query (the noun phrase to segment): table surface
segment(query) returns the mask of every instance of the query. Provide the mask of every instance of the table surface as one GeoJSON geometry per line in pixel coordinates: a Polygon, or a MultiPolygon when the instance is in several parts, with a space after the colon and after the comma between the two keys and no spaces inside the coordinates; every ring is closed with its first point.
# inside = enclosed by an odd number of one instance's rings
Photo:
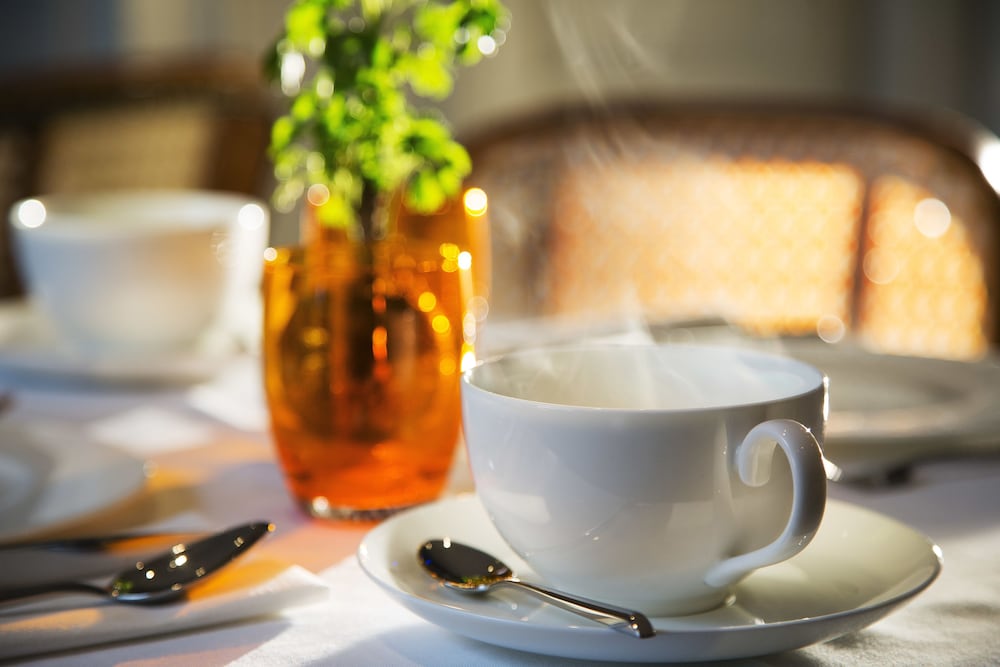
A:
{"type": "MultiPolygon", "coordinates": [[[[99,433],[104,443],[130,452],[150,462],[153,471],[143,492],[129,502],[71,527],[73,533],[96,533],[161,524],[181,517],[220,527],[250,519],[267,518],[278,528],[258,549],[274,558],[298,564],[322,577],[331,588],[329,599],[270,617],[201,631],[45,655],[45,646],[27,663],[59,665],[143,663],[158,664],[389,664],[398,665],[575,663],[508,650],[458,637],[405,611],[362,574],[353,553],[371,525],[315,521],[304,516],[289,499],[266,431],[266,417],[260,397],[256,359],[243,357],[216,379],[197,386],[133,390],[37,379],[3,378],[1,387],[13,392],[15,402],[3,418],[13,423],[55,422],[88,434],[99,433]]],[[[932,586],[900,610],[863,631],[819,645],[749,661],[754,665],[948,664],[977,665],[1000,661],[1000,488],[1000,459],[923,464],[906,485],[878,489],[831,484],[831,497],[863,505],[905,522],[941,545],[944,555],[944,572],[932,586]]],[[[451,491],[472,488],[462,461],[458,463],[451,491]]]]}

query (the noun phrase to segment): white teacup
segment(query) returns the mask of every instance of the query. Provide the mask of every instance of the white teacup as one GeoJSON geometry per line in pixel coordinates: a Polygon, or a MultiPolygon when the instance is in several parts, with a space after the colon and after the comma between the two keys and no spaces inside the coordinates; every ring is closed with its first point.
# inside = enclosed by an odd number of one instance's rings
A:
{"type": "Polygon", "coordinates": [[[825,420],[826,378],[820,371],[798,360],[736,348],[672,345],[558,347],[517,352],[486,361],[466,371],[462,383],[464,432],[477,492],[500,534],[546,583],[572,593],[658,615],[683,615],[722,605],[735,583],[756,569],[785,560],[805,548],[821,524],[826,498],[826,480],[821,447],[825,420]],[[772,457],[776,444],[785,456],[772,457]]]}
{"type": "Polygon", "coordinates": [[[42,196],[16,202],[9,212],[18,262],[30,296],[63,340],[79,352],[103,354],[140,354],[188,348],[214,327],[246,326],[244,310],[256,297],[268,228],[267,209],[259,202],[241,195],[204,191],[148,190],[42,196]]]}

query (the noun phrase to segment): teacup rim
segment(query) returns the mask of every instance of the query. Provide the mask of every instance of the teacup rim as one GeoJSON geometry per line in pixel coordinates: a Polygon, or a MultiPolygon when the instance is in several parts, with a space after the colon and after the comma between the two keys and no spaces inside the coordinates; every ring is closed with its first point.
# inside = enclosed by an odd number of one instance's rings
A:
{"type": "Polygon", "coordinates": [[[462,372],[460,384],[464,392],[466,388],[516,404],[541,406],[548,410],[562,410],[580,413],[610,413],[626,415],[679,414],[695,414],[728,410],[752,409],[762,405],[793,401],[828,389],[829,375],[812,364],[791,356],[745,346],[681,342],[622,343],[596,342],[577,342],[540,345],[499,352],[483,358],[462,372]],[[635,348],[666,348],[737,351],[763,358],[779,360],[783,363],[808,371],[815,379],[807,389],[775,398],[692,407],[626,407],[579,405],[530,399],[488,389],[474,383],[471,378],[477,369],[505,358],[526,356],[530,354],[546,351],[575,351],[596,349],[635,348]]]}

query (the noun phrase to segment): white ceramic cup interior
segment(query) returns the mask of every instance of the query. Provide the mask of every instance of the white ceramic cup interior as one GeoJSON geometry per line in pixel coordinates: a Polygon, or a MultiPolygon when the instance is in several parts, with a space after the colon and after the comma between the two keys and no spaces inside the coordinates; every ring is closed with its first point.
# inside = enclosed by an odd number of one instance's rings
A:
{"type": "Polygon", "coordinates": [[[806,546],[820,525],[825,505],[826,479],[820,446],[825,423],[826,377],[813,367],[792,359],[738,348],[674,345],[560,347],[516,352],[486,361],[466,371],[462,383],[464,433],[477,492],[498,532],[544,582],[572,593],[658,615],[692,614],[722,604],[738,581],[756,569],[789,558],[806,546]]]}
{"type": "Polygon", "coordinates": [[[17,259],[30,296],[62,340],[78,350],[93,353],[145,353],[189,347],[213,329],[228,328],[233,335],[244,329],[259,311],[253,313],[268,228],[268,209],[260,202],[244,196],[218,192],[183,190],[147,190],[42,196],[19,201],[12,206],[9,216],[17,259]]]}

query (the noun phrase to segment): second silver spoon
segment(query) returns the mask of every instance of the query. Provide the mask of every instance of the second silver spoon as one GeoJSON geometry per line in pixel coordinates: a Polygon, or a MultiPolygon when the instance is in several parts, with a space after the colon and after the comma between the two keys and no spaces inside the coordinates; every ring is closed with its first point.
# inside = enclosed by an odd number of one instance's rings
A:
{"type": "Polygon", "coordinates": [[[0,591],[0,603],[26,597],[61,592],[81,592],[101,595],[120,602],[143,603],[165,602],[178,597],[190,586],[224,566],[242,554],[274,528],[269,522],[256,522],[238,526],[193,542],[176,544],[162,554],[147,560],[138,562],[118,574],[107,584],[96,584],[85,581],[70,581],[42,584],[0,591]]]}
{"type": "Polygon", "coordinates": [[[472,547],[449,540],[434,539],[426,542],[418,549],[418,558],[425,569],[448,588],[465,592],[484,593],[497,586],[505,585],[518,587],[554,605],[605,625],[613,629],[637,638],[646,638],[654,636],[655,632],[648,618],[642,613],[570,595],[523,581],[517,578],[507,565],[486,553],[472,547]]]}

